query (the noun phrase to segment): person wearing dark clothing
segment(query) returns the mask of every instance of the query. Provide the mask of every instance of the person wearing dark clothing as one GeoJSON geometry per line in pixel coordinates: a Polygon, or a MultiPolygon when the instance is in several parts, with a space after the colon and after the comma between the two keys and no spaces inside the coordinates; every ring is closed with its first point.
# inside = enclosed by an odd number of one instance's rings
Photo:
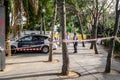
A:
{"type": "MultiPolygon", "coordinates": [[[[74,48],[74,53],[77,53],[77,48],[78,42],[76,41],[77,42],[73,42],[74,48]]],[[[74,33],[73,40],[78,40],[78,37],[76,33],[74,33]]]]}

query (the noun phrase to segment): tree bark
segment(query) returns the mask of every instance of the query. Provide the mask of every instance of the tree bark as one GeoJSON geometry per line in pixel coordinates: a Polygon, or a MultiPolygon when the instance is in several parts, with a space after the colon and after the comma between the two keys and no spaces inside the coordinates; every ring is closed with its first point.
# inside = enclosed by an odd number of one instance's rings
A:
{"type": "Polygon", "coordinates": [[[20,24],[18,26],[18,38],[19,40],[22,36],[21,37],[22,29],[22,4],[21,0],[18,0],[19,5],[20,3],[18,10],[19,8],[19,13],[21,14],[17,15],[20,17],[18,19],[20,20],[20,24]]]}
{"type": "MultiPolygon", "coordinates": [[[[51,40],[49,41],[53,42],[54,38],[53,34],[54,36],[54,28],[56,19],[57,11],[57,0],[54,0],[54,11],[53,16],[52,27],[51,40]]],[[[53,52],[53,44],[50,44],[50,48],[49,57],[48,61],[52,61],[53,60],[52,56],[53,52]]]]}
{"type": "Polygon", "coordinates": [[[17,0],[13,0],[14,10],[14,25],[12,29],[13,33],[13,37],[15,37],[17,33],[17,29],[18,27],[17,23],[18,17],[18,6],[19,4],[17,0]]]}
{"type": "MultiPolygon", "coordinates": [[[[96,39],[97,38],[97,34],[98,22],[98,16],[99,18],[98,13],[99,15],[98,10],[98,0],[95,0],[96,5],[95,3],[96,6],[94,7],[96,7],[94,11],[94,18],[93,31],[93,38],[96,39]]],[[[98,54],[97,43],[97,41],[93,41],[93,43],[92,42],[91,45],[93,44],[94,49],[95,50],[95,54],[98,54]]]]}
{"type": "MultiPolygon", "coordinates": [[[[79,14],[77,14],[77,16],[79,23],[80,27],[79,27],[81,31],[82,40],[84,40],[84,36],[82,26],[79,14]]],[[[82,42],[82,46],[85,47],[85,42],[82,42]]]]}
{"type": "Polygon", "coordinates": [[[10,39],[10,33],[7,33],[6,36],[6,56],[11,56],[12,55],[11,52],[10,39]]]}
{"type": "MultiPolygon", "coordinates": [[[[92,24],[91,36],[91,39],[94,39],[93,35],[94,33],[93,32],[94,30],[92,29],[94,29],[92,24]]],[[[93,48],[94,44],[93,46],[94,42],[92,40],[91,43],[90,49],[94,49],[93,48]]]]}
{"type": "Polygon", "coordinates": [[[45,20],[44,13],[41,14],[42,18],[42,23],[41,27],[42,31],[41,33],[45,35],[46,31],[45,26],[45,20]]]}
{"type": "Polygon", "coordinates": [[[5,12],[6,18],[5,17],[6,25],[6,54],[7,56],[11,56],[11,52],[10,39],[10,30],[9,17],[9,8],[8,10],[9,4],[9,0],[5,0],[4,2],[5,8],[5,10],[6,14],[5,12]]]}
{"type": "MultiPolygon", "coordinates": [[[[111,69],[111,58],[114,51],[115,42],[115,38],[113,38],[112,40],[111,38],[110,44],[110,46],[111,44],[110,49],[108,53],[106,64],[105,71],[106,73],[110,73],[111,69]]],[[[120,16],[118,8],[119,0],[116,0],[116,16],[115,20],[114,29],[113,36],[117,36],[118,31],[119,27],[119,16],[120,18],[119,14],[120,16]]]]}
{"type": "MultiPolygon", "coordinates": [[[[60,4],[60,11],[59,9],[60,13],[60,24],[62,32],[61,31],[62,35],[62,40],[65,40],[66,28],[66,13],[65,4],[65,0],[59,0],[60,4]]],[[[67,44],[64,42],[62,42],[62,54],[63,60],[62,71],[62,75],[68,75],[69,73],[69,57],[67,48],[67,44]]]]}

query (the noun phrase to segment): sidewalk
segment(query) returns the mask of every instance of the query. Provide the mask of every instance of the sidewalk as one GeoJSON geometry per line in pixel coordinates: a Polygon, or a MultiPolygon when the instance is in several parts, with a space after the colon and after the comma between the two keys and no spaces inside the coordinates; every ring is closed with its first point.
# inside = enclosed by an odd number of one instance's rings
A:
{"type": "Polygon", "coordinates": [[[73,49],[72,44],[69,44],[68,47],[68,51],[70,59],[70,71],[74,71],[80,73],[81,75],[80,77],[76,78],[71,78],[73,79],[67,78],[69,79],[62,78],[55,74],[59,74],[61,71],[62,65],[62,61],[61,48],[58,49],[54,51],[53,58],[53,59],[57,61],[51,62],[47,62],[48,58],[48,54],[30,53],[22,53],[11,57],[7,57],[6,60],[6,68],[4,72],[0,72],[0,80],[120,80],[120,63],[112,59],[112,72],[109,74],[107,74],[103,73],[105,68],[107,52],[100,46],[99,47],[99,53],[101,54],[96,55],[95,56],[94,51],[89,49],[89,45],[90,46],[87,42],[86,47],[81,47],[81,44],[79,44],[78,51],[78,53],[73,54],[73,49]]]}

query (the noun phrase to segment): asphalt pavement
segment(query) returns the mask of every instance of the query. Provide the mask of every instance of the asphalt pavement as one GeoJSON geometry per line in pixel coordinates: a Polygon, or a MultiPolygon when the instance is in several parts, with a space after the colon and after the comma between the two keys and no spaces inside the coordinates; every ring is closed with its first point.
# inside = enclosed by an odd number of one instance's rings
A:
{"type": "Polygon", "coordinates": [[[111,72],[112,73],[105,74],[104,71],[106,63],[107,52],[102,46],[98,45],[99,50],[99,54],[94,54],[94,50],[91,50],[89,49],[90,45],[89,43],[85,43],[86,47],[82,47],[82,44],[79,44],[78,49],[78,53],[73,53],[73,46],[72,44],[68,44],[68,52],[70,60],[70,71],[76,72],[80,74],[81,76],[73,78],[69,77],[65,78],[64,77],[60,77],[59,74],[61,72],[62,66],[62,60],[61,47],[60,47],[56,50],[54,50],[53,57],[53,62],[48,62],[48,54],[32,53],[18,53],[10,57],[7,57],[6,60],[6,67],[4,71],[0,72],[0,80],[120,80],[120,63],[112,59],[111,72]]]}

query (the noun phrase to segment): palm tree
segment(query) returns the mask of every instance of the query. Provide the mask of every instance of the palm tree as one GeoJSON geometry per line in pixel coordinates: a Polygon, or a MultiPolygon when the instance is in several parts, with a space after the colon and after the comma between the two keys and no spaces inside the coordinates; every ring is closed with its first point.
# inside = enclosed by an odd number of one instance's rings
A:
{"type": "MultiPolygon", "coordinates": [[[[52,27],[51,40],[51,41],[52,43],[53,41],[54,35],[53,37],[54,31],[54,27],[56,19],[57,11],[57,0],[54,0],[54,11],[53,16],[52,27]]],[[[47,61],[52,61],[52,55],[53,51],[52,53],[53,49],[52,51],[53,47],[53,44],[51,43],[50,46],[50,47],[49,60],[47,61]]]]}
{"type": "MultiPolygon", "coordinates": [[[[60,15],[60,23],[62,36],[62,40],[66,40],[65,39],[66,29],[66,13],[65,4],[65,0],[59,0],[60,7],[59,11],[60,15]]],[[[62,72],[63,75],[68,75],[69,73],[69,57],[67,48],[67,44],[63,41],[62,44],[62,55],[63,59],[62,72]]]]}
{"type": "MultiPolygon", "coordinates": [[[[108,53],[106,64],[105,71],[106,73],[110,73],[111,69],[111,58],[114,51],[115,43],[115,38],[112,38],[110,42],[110,46],[111,44],[110,49],[108,53]]],[[[116,0],[116,8],[115,6],[116,16],[115,20],[114,29],[113,36],[117,36],[118,31],[119,27],[119,20],[120,14],[120,10],[118,10],[119,8],[119,2],[120,0],[116,0]]]]}

